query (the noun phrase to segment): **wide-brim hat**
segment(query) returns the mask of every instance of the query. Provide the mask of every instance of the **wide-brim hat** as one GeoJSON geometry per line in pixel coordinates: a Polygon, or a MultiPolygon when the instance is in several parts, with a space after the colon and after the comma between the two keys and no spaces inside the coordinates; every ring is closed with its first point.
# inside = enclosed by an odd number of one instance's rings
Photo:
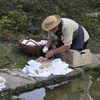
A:
{"type": "Polygon", "coordinates": [[[49,31],[58,25],[59,25],[59,24],[61,21],[61,17],[58,15],[50,15],[52,16],[48,16],[43,22],[42,25],[42,29],[46,31],[49,31]]]}

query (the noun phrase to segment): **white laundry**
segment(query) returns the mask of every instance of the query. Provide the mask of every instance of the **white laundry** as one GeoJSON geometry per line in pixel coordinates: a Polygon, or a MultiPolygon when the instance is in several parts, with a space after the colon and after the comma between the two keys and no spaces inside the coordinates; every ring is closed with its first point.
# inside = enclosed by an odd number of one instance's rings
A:
{"type": "Polygon", "coordinates": [[[34,41],[36,40],[31,39],[27,40],[28,39],[25,39],[20,43],[25,44],[31,46],[42,45],[46,45],[48,41],[46,40],[42,40],[38,42],[34,41]]]}
{"type": "Polygon", "coordinates": [[[29,43],[28,41],[26,45],[31,46],[35,46],[37,45],[32,42],[30,40],[29,43]]]}
{"type": "Polygon", "coordinates": [[[26,40],[24,40],[20,43],[25,44],[31,46],[35,46],[37,45],[32,42],[33,41],[26,40]]]}
{"type": "Polygon", "coordinates": [[[26,63],[30,66],[31,66],[35,68],[40,68],[38,67],[42,64],[39,62],[34,61],[36,60],[31,60],[26,63]]]}
{"type": "Polygon", "coordinates": [[[43,53],[45,53],[49,50],[47,46],[44,46],[43,51],[43,53]]]}
{"type": "Polygon", "coordinates": [[[52,62],[51,66],[50,66],[47,68],[40,69],[39,66],[40,68],[41,64],[40,62],[36,62],[35,60],[31,60],[27,62],[28,64],[27,66],[26,64],[22,71],[32,77],[47,77],[51,75],[63,75],[67,74],[72,71],[74,70],[70,68],[69,69],[69,64],[66,63],[62,61],[61,60],[59,57],[58,59],[54,59],[52,62]]]}
{"type": "Polygon", "coordinates": [[[42,40],[39,42],[36,43],[39,45],[46,45],[48,41],[46,40],[42,40]]]}
{"type": "Polygon", "coordinates": [[[38,42],[32,39],[27,40],[30,41],[38,45],[38,42]]]}
{"type": "Polygon", "coordinates": [[[3,82],[0,82],[0,90],[1,92],[3,88],[4,89],[6,86],[5,85],[6,79],[0,76],[0,80],[3,82]]]}
{"type": "Polygon", "coordinates": [[[20,43],[25,44],[29,41],[25,39],[20,43]]]}

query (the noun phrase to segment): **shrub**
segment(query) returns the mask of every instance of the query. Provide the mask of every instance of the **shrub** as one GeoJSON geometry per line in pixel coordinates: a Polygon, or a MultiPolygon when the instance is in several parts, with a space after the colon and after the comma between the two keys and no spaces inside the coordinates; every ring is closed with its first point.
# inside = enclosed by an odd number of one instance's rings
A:
{"type": "Polygon", "coordinates": [[[23,10],[22,12],[22,6],[20,5],[18,5],[16,10],[12,11],[9,11],[7,16],[3,16],[1,20],[0,21],[0,30],[1,32],[5,30],[11,30],[16,33],[22,32],[24,29],[27,23],[27,19],[28,19],[26,14],[23,10]]]}
{"type": "Polygon", "coordinates": [[[91,37],[92,37],[96,36],[94,37],[99,36],[100,32],[100,23],[99,25],[100,21],[98,17],[93,18],[95,17],[89,16],[85,16],[83,17],[80,19],[79,18],[79,23],[86,28],[91,37]]]}

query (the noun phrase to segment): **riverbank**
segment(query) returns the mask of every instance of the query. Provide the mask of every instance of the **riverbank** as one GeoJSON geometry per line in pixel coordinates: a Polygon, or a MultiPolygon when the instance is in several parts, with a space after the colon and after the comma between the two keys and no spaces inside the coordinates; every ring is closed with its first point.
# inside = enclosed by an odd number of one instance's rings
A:
{"type": "Polygon", "coordinates": [[[48,77],[44,78],[45,77],[39,78],[41,77],[36,78],[30,77],[22,72],[22,69],[17,69],[19,68],[14,69],[10,69],[12,70],[5,68],[7,69],[1,69],[0,76],[4,77],[6,79],[6,83],[5,84],[6,88],[1,91],[0,94],[1,97],[8,95],[13,95],[22,93],[33,90],[37,88],[43,87],[53,84],[62,83],[60,82],[71,80],[71,79],[80,77],[83,73],[84,75],[84,71],[93,69],[91,70],[96,69],[100,69],[100,54],[93,54],[92,64],[76,68],[71,72],[65,75],[57,76],[52,75],[48,77]]]}

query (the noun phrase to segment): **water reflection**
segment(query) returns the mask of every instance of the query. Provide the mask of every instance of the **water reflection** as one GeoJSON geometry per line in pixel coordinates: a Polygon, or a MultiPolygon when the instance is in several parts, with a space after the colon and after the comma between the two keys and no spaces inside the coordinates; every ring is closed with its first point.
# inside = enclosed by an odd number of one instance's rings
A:
{"type": "Polygon", "coordinates": [[[89,88],[91,84],[91,77],[84,77],[80,79],[76,79],[71,81],[66,84],[64,84],[58,87],[55,87],[53,90],[49,88],[46,89],[46,97],[45,95],[44,100],[93,100],[91,96],[89,94],[89,88]]]}
{"type": "Polygon", "coordinates": [[[20,95],[19,98],[22,98],[22,100],[45,100],[43,98],[45,97],[46,93],[45,94],[45,89],[43,88],[39,88],[41,89],[37,89],[31,92],[25,93],[20,95]]]}
{"type": "MultiPolygon", "coordinates": [[[[58,85],[59,84],[48,86],[45,88],[43,88],[37,89],[31,92],[25,93],[20,95],[19,98],[23,98],[20,100],[94,100],[89,93],[89,89],[90,89],[92,83],[91,78],[91,76],[87,75],[89,76],[85,76],[79,79],[78,78],[74,80],[68,82],[62,83],[58,85]]],[[[100,93],[100,90],[99,91],[100,93]]]]}
{"type": "Polygon", "coordinates": [[[96,79],[98,80],[94,79],[92,80],[93,84],[92,83],[92,87],[90,87],[89,92],[90,90],[90,94],[93,98],[93,100],[100,100],[100,77],[98,78],[96,79]]]}

